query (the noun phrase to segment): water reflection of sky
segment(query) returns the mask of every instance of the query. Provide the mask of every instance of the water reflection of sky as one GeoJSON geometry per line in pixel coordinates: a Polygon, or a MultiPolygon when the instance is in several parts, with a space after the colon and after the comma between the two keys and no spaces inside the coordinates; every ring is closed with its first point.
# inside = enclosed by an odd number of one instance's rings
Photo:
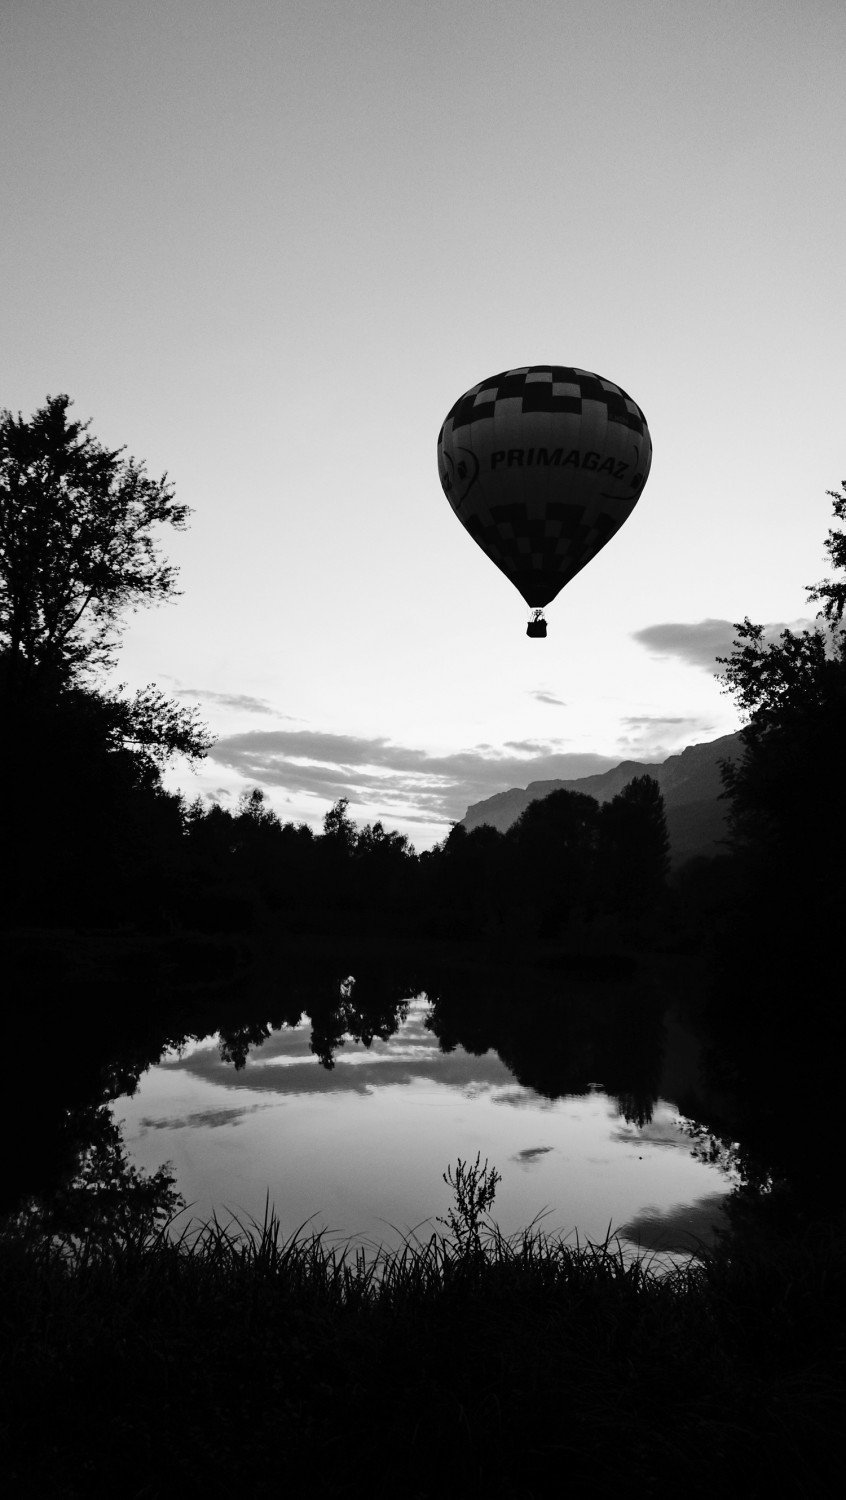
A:
{"type": "Polygon", "coordinates": [[[408,1085],[427,1078],[451,1088],[507,1086],[513,1076],[493,1051],[478,1058],[460,1048],[449,1054],[441,1053],[437,1039],[425,1026],[428,1004],[421,1000],[410,1004],[408,1018],[388,1041],[374,1039],[369,1048],[348,1038],[335,1054],[333,1069],[326,1069],[310,1051],[311,1024],[307,1020],[294,1028],[275,1032],[259,1047],[251,1051],[244,1068],[236,1072],[230,1063],[222,1061],[215,1037],[193,1046],[190,1051],[159,1064],[162,1068],[182,1070],[215,1086],[286,1094],[354,1091],[364,1093],[390,1085],[408,1085]]]}
{"type": "Polygon", "coordinates": [[[476,1057],[460,1048],[444,1055],[425,1023],[429,1004],[420,998],[392,1038],[365,1046],[349,1039],[336,1051],[334,1068],[326,1069],[310,1051],[310,1022],[275,1032],[251,1052],[242,1070],[222,1060],[216,1037],[190,1044],[146,1073],[135,1096],[117,1102],[135,1162],[151,1168],[171,1159],[193,1216],[207,1217],[213,1210],[261,1218],[268,1193],[288,1231],[307,1221],[343,1235],[382,1241],[420,1225],[422,1234],[448,1206],[450,1193],[441,1175],[459,1157],[486,1156],[502,1175],[494,1211],[498,1222],[510,1234],[544,1212],[546,1229],[600,1239],[611,1226],[647,1244],[678,1248],[706,1239],[729,1183],[717,1169],[695,1160],[673,1103],[659,1101],[648,1124],[631,1124],[597,1082],[587,1094],[549,1100],[520,1085],[493,1050],[476,1057]]]}

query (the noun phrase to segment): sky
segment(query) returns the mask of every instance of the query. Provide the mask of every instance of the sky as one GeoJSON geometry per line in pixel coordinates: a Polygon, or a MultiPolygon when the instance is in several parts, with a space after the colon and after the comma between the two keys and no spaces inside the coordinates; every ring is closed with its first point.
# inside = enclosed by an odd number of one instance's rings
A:
{"type": "Polygon", "coordinates": [[[0,192],[5,224],[0,243],[0,406],[29,415],[50,395],[67,392],[97,438],[166,473],[193,514],[186,534],[163,533],[161,548],[180,569],[181,599],[130,619],[115,680],[133,688],[152,682],[184,704],[197,704],[217,743],[200,769],[175,765],[168,784],[233,806],[243,789],[261,785],[281,819],[319,825],[340,795],[359,824],[379,819],[427,848],[475,801],[533,780],[589,774],[628,759],[652,761],[740,727],[713,665],[743,616],[774,627],[811,617],[804,588],[824,576],[832,490],[846,470],[842,430],[846,7],[832,0],[240,0],[0,0],[0,192]],[[627,525],[550,606],[546,641],[525,638],[526,605],[458,523],[438,484],[435,443],[445,414],[465,389],[508,367],[544,363],[580,366],[620,384],[646,412],[655,452],[648,486],[627,525]]]}

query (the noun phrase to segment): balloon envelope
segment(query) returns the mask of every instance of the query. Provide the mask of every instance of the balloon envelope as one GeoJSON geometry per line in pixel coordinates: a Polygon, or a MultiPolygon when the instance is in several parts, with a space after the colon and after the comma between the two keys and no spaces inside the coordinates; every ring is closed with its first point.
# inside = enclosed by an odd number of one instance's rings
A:
{"type": "Polygon", "coordinates": [[[593,373],[576,368],[544,365],[509,370],[477,384],[457,401],[445,419],[437,442],[440,481],[455,513],[479,546],[513,583],[531,608],[544,607],[600,550],[629,516],[645,485],[651,462],[651,440],[643,412],[620,387],[593,373]]]}

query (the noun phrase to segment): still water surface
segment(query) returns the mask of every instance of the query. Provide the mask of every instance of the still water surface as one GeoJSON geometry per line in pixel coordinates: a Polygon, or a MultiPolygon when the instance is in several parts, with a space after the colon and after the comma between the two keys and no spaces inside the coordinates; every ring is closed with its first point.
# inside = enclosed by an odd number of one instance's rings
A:
{"type": "Polygon", "coordinates": [[[223,1060],[215,1035],[165,1056],[143,1076],[135,1095],[115,1102],[135,1164],[152,1169],[170,1160],[193,1217],[263,1218],[267,1194],[288,1233],[309,1220],[309,1227],[363,1242],[396,1243],[397,1232],[429,1232],[451,1201],[441,1173],[459,1157],[488,1159],[502,1175],[493,1215],[505,1233],[513,1233],[547,1210],[546,1230],[603,1240],[610,1225],[621,1237],[655,1249],[693,1250],[720,1220],[720,1205],[732,1184],[718,1168],[696,1159],[675,1102],[659,1096],[648,1120],[604,1091],[601,1077],[584,1092],[549,1099],[519,1081],[493,1049],[476,1056],[459,1046],[445,1053],[426,1023],[431,1008],[425,995],[413,999],[395,1034],[368,1046],[345,1037],[329,1070],[310,1052],[311,1021],[278,1029],[250,1051],[243,1069],[223,1060]]]}

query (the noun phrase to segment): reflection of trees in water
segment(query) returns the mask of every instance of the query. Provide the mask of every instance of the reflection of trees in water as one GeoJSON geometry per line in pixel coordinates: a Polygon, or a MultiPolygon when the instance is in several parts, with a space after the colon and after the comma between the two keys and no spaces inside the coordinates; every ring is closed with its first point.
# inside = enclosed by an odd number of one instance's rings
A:
{"type": "Polygon", "coordinates": [[[810,984],[806,948],[789,929],[767,948],[743,938],[738,926],[728,950],[734,961],[716,972],[706,1002],[695,1018],[701,1048],[701,1088],[682,1093],[676,1102],[689,1121],[694,1151],[701,1159],[720,1166],[742,1185],[747,1195],[790,1197],[800,1216],[830,1217],[836,1198],[835,1186],[842,1175],[840,1049],[832,1042],[839,1033],[839,1000],[835,987],[810,984]]]}
{"type": "Polygon", "coordinates": [[[317,1000],[310,1003],[309,1012],[312,1028],[311,1049],[325,1068],[334,1068],[334,1055],[346,1037],[369,1048],[375,1040],[388,1041],[408,1015],[409,984],[391,972],[364,964],[356,966],[358,972],[337,979],[333,976],[327,985],[321,987],[317,1000]]]}
{"type": "MultiPolygon", "coordinates": [[[[7,1207],[34,1199],[54,1203],[67,1224],[87,1206],[102,1216],[111,1204],[117,1217],[137,1210],[140,1220],[169,1203],[174,1183],[165,1170],[145,1182],[131,1167],[107,1107],[114,1098],[134,1092],[144,1071],[169,1051],[217,1033],[221,1058],[236,1068],[277,1029],[311,1021],[311,1051],[327,1069],[347,1037],[367,1047],[390,1039],[407,1017],[410,996],[426,992],[431,1003],[426,1025],[445,1054],[459,1046],[472,1055],[495,1052],[520,1085],[547,1099],[587,1094],[598,1086],[616,1101],[622,1117],[639,1128],[649,1123],[660,1091],[665,1045],[664,1002],[635,971],[599,965],[591,978],[589,963],[557,958],[546,965],[522,963],[508,957],[497,964],[468,948],[457,961],[441,956],[376,957],[351,950],[344,959],[308,954],[282,961],[243,985],[243,991],[172,993],[160,986],[151,1005],[149,975],[137,974],[135,982],[64,982],[58,1008],[55,995],[31,986],[29,1014],[41,1015],[48,1002],[52,1022],[41,1030],[39,1094],[42,1102],[33,1128],[23,1133],[12,1171],[3,1182],[7,1207]]],[[[32,1078],[19,1073],[19,1110],[32,1120],[32,1078]]],[[[718,1135],[714,1116],[679,1101],[680,1107],[718,1135]]],[[[23,1014],[16,1023],[20,1056],[32,1048],[23,1014]]],[[[753,1177],[752,1157],[744,1157],[740,1167],[753,1177]]],[[[709,1149],[700,1130],[699,1151],[709,1149]]]]}
{"type": "Polygon", "coordinates": [[[682,1117],[679,1123],[681,1129],[691,1142],[691,1153],[698,1160],[709,1166],[716,1166],[728,1176],[752,1186],[758,1191],[770,1189],[772,1179],[769,1174],[761,1175],[759,1168],[743,1150],[739,1142],[719,1135],[706,1125],[695,1119],[682,1117]]]}
{"type": "Polygon", "coordinates": [[[541,970],[518,968],[442,977],[428,1022],[445,1052],[458,1045],[475,1054],[494,1049],[521,1085],[548,1099],[588,1093],[596,1083],[618,1100],[621,1112],[633,1123],[648,1124],[659,1093],[664,1047],[663,1002],[632,979],[618,981],[574,979],[541,970]]]}
{"type": "MultiPolygon", "coordinates": [[[[468,950],[460,961],[410,954],[408,961],[380,962],[351,954],[349,963],[309,961],[279,978],[288,1000],[274,1003],[272,1020],[220,1024],[221,1054],[237,1064],[268,1035],[271,1025],[295,1025],[307,1014],[312,1024],[311,1050],[327,1068],[347,1036],[368,1047],[375,1038],[387,1042],[407,1016],[408,996],[426,992],[431,1002],[426,1024],[445,1054],[460,1046],[474,1056],[493,1050],[521,1085],[548,1099],[587,1094],[596,1084],[615,1100],[623,1118],[640,1128],[649,1123],[660,1092],[665,1047],[664,1000],[636,972],[600,961],[559,959],[547,966],[519,962],[510,956],[497,965],[468,950]]],[[[798,975],[791,971],[772,984],[770,1010],[738,1005],[737,993],[745,972],[739,971],[720,1004],[712,1001],[695,1022],[704,1048],[702,1089],[674,1099],[689,1124],[693,1152],[754,1192],[767,1191],[774,1179],[798,1183],[818,1197],[829,1192],[839,1153],[839,1137],[829,1128],[838,1093],[831,1085],[837,1058],[812,1027],[804,1027],[794,1000],[802,992],[798,975]]]]}
{"type": "MultiPolygon", "coordinates": [[[[189,943],[177,966],[144,948],[66,955],[58,939],[54,956],[40,967],[26,945],[8,946],[25,1002],[11,1012],[6,1027],[7,1055],[22,1060],[7,1079],[6,1102],[10,1121],[26,1120],[26,1129],[18,1131],[0,1180],[0,1216],[24,1214],[30,1224],[56,1225],[55,1233],[78,1233],[85,1215],[103,1232],[109,1218],[116,1227],[134,1215],[139,1225],[155,1226],[176,1200],[169,1170],[145,1175],[132,1166],[109,1106],[116,1098],[134,1093],[144,1072],[168,1053],[217,1033],[221,1058],[238,1069],[274,1030],[296,1026],[307,1012],[313,1019],[312,1049],[328,1067],[346,1034],[369,1046],[375,1038],[388,1039],[404,1019],[413,984],[379,964],[357,964],[356,984],[347,983],[349,969],[311,955],[259,972],[224,989],[194,988],[172,980],[174,966],[181,980],[191,969],[189,943]]],[[[204,943],[203,961],[213,956],[214,944],[204,943]]]]}
{"type": "Polygon", "coordinates": [[[66,1171],[49,1194],[24,1198],[10,1215],[9,1226],[16,1234],[43,1236],[70,1243],[83,1240],[89,1245],[140,1239],[161,1230],[184,1205],[168,1163],[151,1173],[138,1169],[129,1159],[121,1131],[108,1104],[100,1104],[67,1111],[64,1122],[66,1171]]]}
{"type": "Polygon", "coordinates": [[[307,1015],[311,1024],[311,1050],[325,1068],[333,1069],[335,1054],[348,1038],[370,1048],[374,1040],[388,1041],[408,1015],[408,998],[416,992],[412,968],[397,970],[389,966],[357,961],[355,975],[348,972],[346,966],[333,961],[326,963],[310,958],[304,967],[299,965],[280,977],[285,999],[275,999],[267,1019],[224,1020],[216,1027],[209,1026],[204,1035],[217,1029],[221,1059],[241,1069],[251,1049],[264,1043],[274,1029],[297,1026],[307,1015]]]}

